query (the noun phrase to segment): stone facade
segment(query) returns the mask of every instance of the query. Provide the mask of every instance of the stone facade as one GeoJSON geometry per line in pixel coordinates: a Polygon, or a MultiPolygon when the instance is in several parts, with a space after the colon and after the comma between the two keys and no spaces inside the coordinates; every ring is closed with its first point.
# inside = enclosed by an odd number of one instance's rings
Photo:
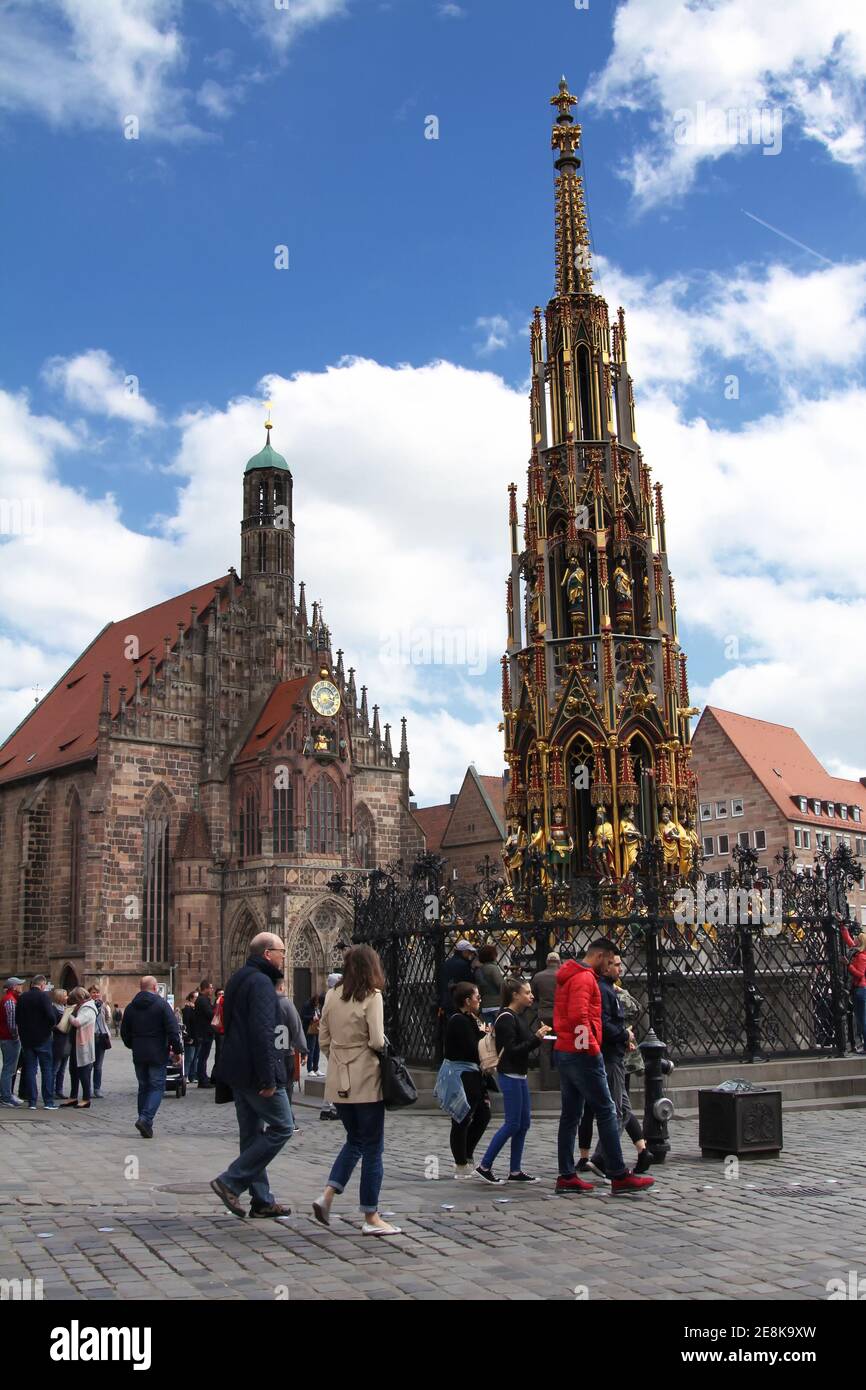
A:
{"type": "Polygon", "coordinates": [[[282,933],[289,945],[287,984],[318,991],[351,935],[348,909],[326,887],[335,871],[359,873],[376,862],[412,858],[424,848],[423,833],[409,811],[409,758],[404,719],[399,753],[392,750],[390,725],[380,726],[378,706],[368,715],[366,686],[357,695],[354,670],[345,671],[317,603],[308,622],[303,583],[295,601],[290,473],[269,442],[244,473],[241,571],[107,627],[0,749],[0,974],[45,972],[57,984],[101,982],[110,1001],[125,1004],[137,990],[139,975],[151,971],[179,998],[206,976],[219,983],[244,959],[250,936],[266,928],[282,933]],[[325,704],[316,709],[310,697],[317,686],[325,691],[325,704]]]}

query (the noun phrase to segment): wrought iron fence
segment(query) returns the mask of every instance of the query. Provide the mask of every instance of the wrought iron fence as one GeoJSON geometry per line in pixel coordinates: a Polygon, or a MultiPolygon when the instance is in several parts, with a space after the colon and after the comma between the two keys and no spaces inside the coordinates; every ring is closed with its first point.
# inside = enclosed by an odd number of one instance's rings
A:
{"type": "Polygon", "coordinates": [[[563,960],[580,957],[592,940],[604,935],[617,945],[624,965],[623,981],[642,1009],[634,1027],[638,1038],[651,1027],[667,1043],[670,1055],[677,1061],[748,1060],[804,1054],[843,1054],[850,1039],[850,1009],[841,926],[856,928],[848,904],[848,893],[863,871],[844,847],[820,855],[811,878],[801,874],[788,850],[777,856],[775,873],[758,868],[756,851],[735,848],[731,869],[709,879],[696,864],[688,879],[667,878],[658,846],[648,845],[627,881],[615,883],[582,878],[569,885],[567,905],[560,890],[529,889],[523,902],[485,866],[479,866],[479,882],[468,888],[442,887],[442,861],[431,855],[420,858],[406,874],[399,863],[351,881],[337,874],[329,886],[354,903],[354,941],[372,944],[382,958],[388,984],[384,998],[389,1039],[416,1065],[434,1065],[440,1060],[444,963],[460,939],[494,946],[501,972],[528,977],[545,967],[548,952],[555,948],[563,960]]]}

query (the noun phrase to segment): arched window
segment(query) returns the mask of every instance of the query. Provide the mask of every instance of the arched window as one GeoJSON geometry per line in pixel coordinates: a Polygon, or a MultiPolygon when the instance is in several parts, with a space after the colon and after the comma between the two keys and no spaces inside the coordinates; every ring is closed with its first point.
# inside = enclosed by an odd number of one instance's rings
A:
{"type": "Polygon", "coordinates": [[[239,854],[244,858],[259,856],[261,852],[261,831],[258,793],[252,783],[247,783],[243,790],[239,814],[239,854]]]}
{"type": "Polygon", "coordinates": [[[372,815],[366,807],[361,806],[355,816],[355,828],[354,841],[355,853],[358,864],[365,869],[375,868],[375,825],[372,815]]]}
{"type": "Polygon", "coordinates": [[[293,788],[291,783],[286,787],[274,786],[272,811],[273,829],[273,854],[286,854],[292,852],[294,848],[293,819],[293,788]]]}
{"type": "Polygon", "coordinates": [[[586,347],[582,346],[578,349],[577,357],[578,375],[578,388],[580,415],[581,435],[582,439],[594,439],[596,436],[593,418],[591,383],[591,367],[589,351],[586,347]]]}
{"type": "Polygon", "coordinates": [[[166,808],[157,807],[145,817],[143,829],[143,849],[144,871],[143,877],[142,948],[143,960],[150,962],[165,962],[169,959],[168,939],[170,864],[169,840],[170,822],[166,808]]]}
{"type": "Polygon", "coordinates": [[[307,850],[312,853],[336,853],[339,847],[339,811],[334,784],[327,776],[323,775],[311,786],[307,800],[307,850]]]}
{"type": "Polygon", "coordinates": [[[68,938],[71,943],[79,942],[81,919],[81,808],[79,796],[76,790],[71,801],[69,816],[69,896],[68,919],[68,938]]]}

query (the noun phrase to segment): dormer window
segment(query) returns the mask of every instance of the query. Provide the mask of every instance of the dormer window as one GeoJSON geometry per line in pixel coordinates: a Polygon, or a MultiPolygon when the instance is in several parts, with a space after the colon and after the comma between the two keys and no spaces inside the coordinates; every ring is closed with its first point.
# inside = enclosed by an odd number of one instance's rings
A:
{"type": "Polygon", "coordinates": [[[840,813],[841,819],[846,820],[848,819],[848,809],[847,805],[840,805],[840,813]]]}
{"type": "Polygon", "coordinates": [[[812,800],[812,806],[814,814],[820,816],[822,813],[822,802],[818,799],[812,800]]]}
{"type": "Polygon", "coordinates": [[[835,814],[835,804],[832,802],[827,802],[827,813],[828,817],[833,817],[835,814]]]}
{"type": "Polygon", "coordinates": [[[806,814],[808,811],[808,799],[805,797],[799,797],[798,800],[799,808],[802,814],[806,814]]]}
{"type": "Polygon", "coordinates": [[[861,821],[861,811],[859,806],[854,806],[852,809],[854,821],[858,823],[861,821]]]}

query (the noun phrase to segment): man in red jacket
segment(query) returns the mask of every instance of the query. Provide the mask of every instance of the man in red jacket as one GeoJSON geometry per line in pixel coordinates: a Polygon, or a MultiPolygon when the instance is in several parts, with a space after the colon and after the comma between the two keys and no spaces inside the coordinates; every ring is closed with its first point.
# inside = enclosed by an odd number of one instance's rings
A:
{"type": "Polygon", "coordinates": [[[575,1141],[584,1103],[589,1102],[593,1107],[613,1193],[640,1191],[653,1185],[654,1178],[638,1176],[626,1169],[621,1148],[616,1108],[610,1093],[602,1056],[602,1007],[598,976],[617,952],[614,944],[606,938],[597,938],[587,950],[583,962],[568,961],[557,971],[554,1004],[555,1051],[562,1101],[558,1138],[558,1164],[557,1193],[592,1191],[592,1185],[577,1177],[575,1162],[575,1141]]]}

